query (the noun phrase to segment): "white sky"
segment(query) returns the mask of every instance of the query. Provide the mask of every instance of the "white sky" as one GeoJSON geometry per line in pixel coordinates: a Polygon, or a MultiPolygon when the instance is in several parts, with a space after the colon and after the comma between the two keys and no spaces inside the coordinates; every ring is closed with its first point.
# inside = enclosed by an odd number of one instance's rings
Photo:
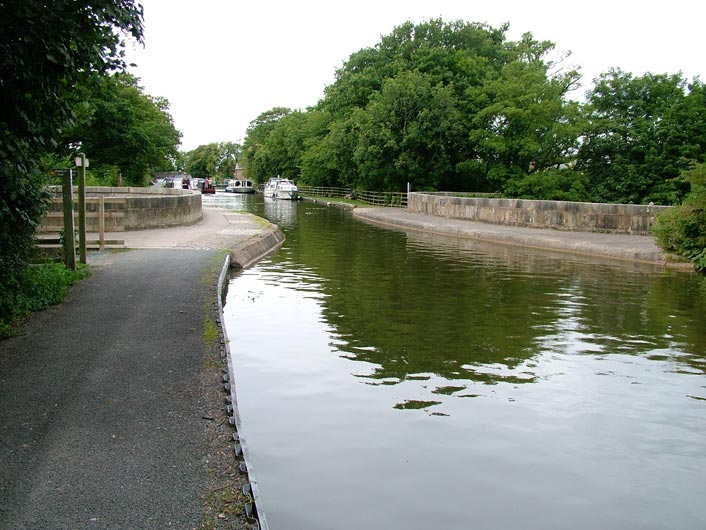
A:
{"type": "Polygon", "coordinates": [[[225,141],[243,142],[247,125],[261,113],[275,107],[306,109],[323,97],[323,88],[333,82],[335,70],[360,48],[371,47],[407,20],[416,23],[440,17],[445,21],[485,22],[496,28],[509,21],[508,39],[515,40],[529,30],[537,40],[551,40],[560,51],[572,51],[570,62],[581,67],[584,84],[577,98],[592,86],[591,80],[614,66],[634,74],[655,73],[681,73],[689,79],[699,75],[706,82],[703,34],[706,6],[704,0],[675,0],[660,3],[619,0],[594,0],[590,2],[569,2],[554,0],[360,0],[353,2],[329,2],[306,0],[136,0],[145,6],[145,47],[129,48],[128,61],[139,65],[131,70],[148,94],[168,98],[176,127],[183,133],[182,150],[189,151],[202,144],[225,141]]]}

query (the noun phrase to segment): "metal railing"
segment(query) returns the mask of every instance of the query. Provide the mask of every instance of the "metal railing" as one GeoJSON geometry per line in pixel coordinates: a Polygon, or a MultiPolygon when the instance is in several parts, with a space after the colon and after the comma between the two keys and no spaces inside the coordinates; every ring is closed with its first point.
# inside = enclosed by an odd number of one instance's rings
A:
{"type": "Polygon", "coordinates": [[[329,198],[341,198],[359,201],[369,205],[407,208],[407,192],[379,192],[339,187],[318,187],[298,185],[299,194],[307,196],[329,198]]]}

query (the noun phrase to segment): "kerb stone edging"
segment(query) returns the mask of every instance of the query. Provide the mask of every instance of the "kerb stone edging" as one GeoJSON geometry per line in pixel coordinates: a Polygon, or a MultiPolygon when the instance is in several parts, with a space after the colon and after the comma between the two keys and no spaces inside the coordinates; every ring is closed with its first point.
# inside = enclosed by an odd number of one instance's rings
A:
{"type": "Polygon", "coordinates": [[[249,238],[229,250],[233,261],[236,265],[242,268],[246,268],[261,259],[266,255],[280,247],[284,241],[285,237],[278,227],[274,226],[260,234],[249,238]]]}

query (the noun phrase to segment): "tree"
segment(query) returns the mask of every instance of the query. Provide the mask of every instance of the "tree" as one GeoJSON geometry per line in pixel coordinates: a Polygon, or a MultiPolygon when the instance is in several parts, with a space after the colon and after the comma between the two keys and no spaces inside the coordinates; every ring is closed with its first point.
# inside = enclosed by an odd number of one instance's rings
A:
{"type": "Polygon", "coordinates": [[[476,113],[470,139],[477,144],[478,155],[488,167],[488,178],[496,189],[512,189],[511,181],[520,181],[533,173],[559,167],[571,161],[576,155],[578,144],[579,109],[577,104],[567,101],[566,95],[577,86],[579,75],[576,70],[552,72],[555,63],[543,59],[554,47],[553,43],[535,41],[530,34],[525,34],[519,43],[511,43],[507,46],[517,58],[502,67],[499,77],[488,78],[483,88],[486,103],[476,113]]]}
{"type": "Polygon", "coordinates": [[[674,204],[682,198],[688,189],[679,178],[680,173],[688,168],[694,161],[702,162],[706,153],[706,107],[701,83],[697,81],[689,86],[681,75],[657,75],[649,73],[640,77],[615,69],[602,75],[588,95],[587,125],[583,133],[584,141],[579,152],[577,169],[589,174],[593,200],[606,202],[674,204]]]}
{"type": "Polygon", "coordinates": [[[449,23],[436,19],[416,25],[408,22],[396,28],[373,48],[366,48],[354,54],[337,72],[334,84],[326,89],[325,98],[316,108],[330,113],[332,126],[328,134],[338,137],[306,143],[316,147],[318,160],[340,160],[340,174],[326,176],[342,185],[365,186],[382,186],[386,189],[404,189],[406,182],[413,181],[420,187],[448,186],[452,189],[460,189],[470,182],[478,181],[477,153],[468,138],[471,119],[478,106],[474,101],[485,78],[494,75],[504,60],[503,44],[506,27],[496,30],[486,25],[459,21],[449,23]]]}
{"type": "Polygon", "coordinates": [[[221,179],[232,178],[235,173],[235,169],[241,157],[242,148],[238,143],[230,142],[224,142],[219,144],[220,150],[220,156],[216,171],[216,176],[221,179]]]}
{"type": "Polygon", "coordinates": [[[305,141],[309,136],[309,115],[299,110],[290,113],[280,119],[269,134],[267,142],[269,159],[273,167],[271,176],[275,174],[291,179],[298,178],[301,173],[302,157],[305,147],[305,141]]]}
{"type": "Polygon", "coordinates": [[[305,140],[305,148],[301,158],[301,182],[313,186],[333,187],[340,186],[349,186],[354,182],[355,170],[353,159],[356,137],[352,129],[352,121],[340,118],[334,120],[330,112],[322,110],[314,110],[307,113],[308,117],[309,133],[305,140]]]}
{"type": "Polygon", "coordinates": [[[146,95],[135,77],[128,74],[117,74],[101,79],[98,84],[87,91],[84,101],[78,105],[82,110],[80,119],[69,135],[70,143],[90,156],[92,170],[98,172],[121,173],[125,183],[137,186],[145,185],[154,171],[172,170],[177,156],[181,134],[174,127],[167,99],[146,95]]]}
{"type": "Polygon", "coordinates": [[[0,233],[0,311],[5,311],[6,294],[17,287],[17,273],[31,256],[35,228],[45,210],[42,199],[44,183],[39,162],[43,153],[53,150],[66,127],[72,124],[74,101],[72,94],[73,87],[97,81],[104,73],[124,68],[123,53],[124,38],[129,36],[141,42],[143,29],[142,7],[131,0],[110,0],[79,2],[55,2],[48,6],[44,0],[5,0],[0,3],[0,131],[0,226],[5,228],[0,233]]]}
{"type": "Polygon", "coordinates": [[[251,122],[246,132],[246,138],[243,146],[242,161],[245,173],[250,178],[258,182],[262,182],[277,174],[278,168],[268,143],[269,138],[279,121],[293,111],[283,107],[276,107],[268,111],[264,112],[251,122]]]}
{"type": "Polygon", "coordinates": [[[224,142],[220,143],[212,143],[199,146],[195,149],[187,154],[187,159],[185,167],[186,171],[195,177],[202,178],[208,177],[223,180],[233,177],[236,164],[240,158],[241,148],[239,144],[231,142],[224,142]]]}
{"type": "Polygon", "coordinates": [[[438,19],[415,25],[409,22],[397,27],[373,48],[366,48],[351,55],[349,60],[336,72],[336,81],[325,90],[325,98],[306,113],[306,118],[271,114],[260,117],[247,134],[245,151],[251,175],[299,170],[303,182],[310,184],[360,187],[388,190],[404,190],[408,181],[417,189],[495,191],[503,188],[508,180],[566,163],[576,154],[578,106],[565,100],[568,92],[577,86],[578,73],[546,58],[555,45],[547,41],[537,42],[527,33],[520,42],[505,42],[506,25],[497,30],[484,24],[457,21],[448,23],[438,19]]]}
{"type": "Polygon", "coordinates": [[[250,176],[261,179],[281,172],[311,185],[373,188],[383,190],[402,190],[408,181],[417,189],[442,189],[450,191],[500,191],[511,196],[614,202],[679,203],[688,189],[679,172],[706,158],[706,90],[698,78],[688,85],[681,75],[647,75],[636,78],[617,69],[603,75],[595,85],[585,106],[567,98],[581,79],[577,68],[567,63],[568,54],[554,59],[555,45],[526,34],[516,42],[505,40],[506,26],[496,29],[480,23],[446,22],[439,19],[415,25],[408,21],[383,37],[377,45],[354,52],[337,72],[335,82],[326,88],[324,98],[306,112],[290,117],[289,109],[276,108],[259,116],[248,130],[243,156],[250,176]]]}
{"type": "Polygon", "coordinates": [[[185,165],[185,170],[194,177],[202,178],[215,176],[220,156],[220,151],[217,143],[212,143],[201,145],[187,154],[187,161],[185,165]]]}
{"type": "Polygon", "coordinates": [[[55,3],[48,9],[46,2],[35,0],[8,0],[0,3],[0,94],[3,104],[0,110],[0,122],[3,127],[3,142],[6,148],[13,144],[16,149],[23,142],[40,147],[51,145],[55,132],[72,119],[69,94],[75,85],[94,81],[104,73],[123,68],[123,37],[126,33],[141,42],[142,36],[142,7],[129,0],[73,3],[69,2],[55,3]]]}
{"type": "Polygon", "coordinates": [[[358,167],[359,185],[367,189],[390,191],[404,189],[409,181],[415,189],[431,188],[437,189],[453,182],[456,159],[454,151],[448,147],[461,143],[463,134],[462,123],[457,100],[450,86],[433,85],[430,76],[416,72],[402,72],[394,78],[385,80],[380,93],[373,96],[366,107],[355,114],[355,123],[359,132],[354,158],[358,167]]]}

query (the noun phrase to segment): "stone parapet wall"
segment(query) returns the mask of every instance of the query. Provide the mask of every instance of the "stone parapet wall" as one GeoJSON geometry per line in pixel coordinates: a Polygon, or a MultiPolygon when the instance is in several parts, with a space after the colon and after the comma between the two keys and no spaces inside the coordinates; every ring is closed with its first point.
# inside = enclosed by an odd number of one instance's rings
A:
{"type": "MultiPolygon", "coordinates": [[[[103,197],[105,210],[105,231],[110,232],[189,225],[202,220],[202,197],[200,192],[192,190],[144,187],[107,187],[87,186],[86,191],[87,231],[92,232],[98,231],[98,197],[103,197]]],[[[42,222],[42,231],[55,231],[56,226],[63,227],[61,187],[52,187],[53,199],[48,214],[42,222]]],[[[77,201],[78,189],[73,187],[74,201],[77,201]]]]}
{"type": "Polygon", "coordinates": [[[446,193],[409,193],[407,211],[422,214],[504,225],[576,231],[649,235],[658,213],[672,207],[666,206],[594,203],[513,199],[455,197],[446,193]]]}

